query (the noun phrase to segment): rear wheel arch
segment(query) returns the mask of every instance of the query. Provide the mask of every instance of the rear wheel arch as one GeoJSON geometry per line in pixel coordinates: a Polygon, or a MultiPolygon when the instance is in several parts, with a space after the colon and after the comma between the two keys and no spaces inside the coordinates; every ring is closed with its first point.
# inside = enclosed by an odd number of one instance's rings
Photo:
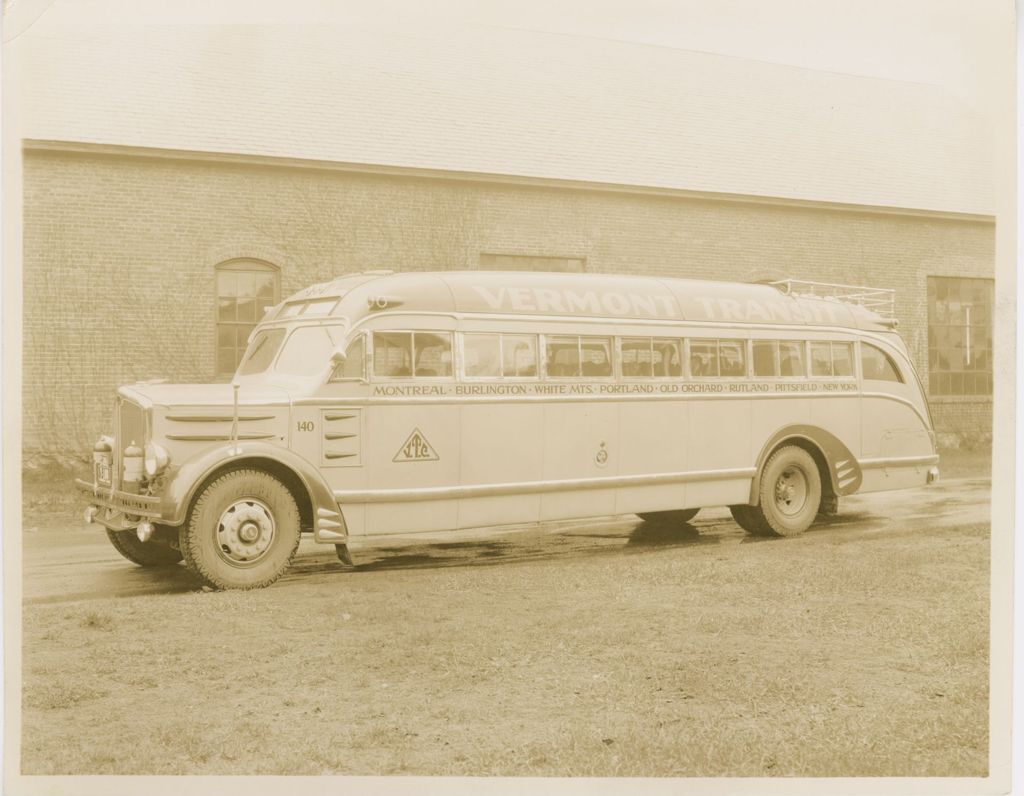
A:
{"type": "Polygon", "coordinates": [[[787,445],[795,445],[807,451],[814,460],[819,472],[824,498],[832,498],[853,493],[859,488],[862,478],[860,468],[856,458],[843,442],[830,432],[816,426],[793,426],[780,430],[764,445],[756,463],[756,475],[752,480],[749,505],[757,505],[760,501],[760,481],[764,466],[776,451],[787,445]]]}

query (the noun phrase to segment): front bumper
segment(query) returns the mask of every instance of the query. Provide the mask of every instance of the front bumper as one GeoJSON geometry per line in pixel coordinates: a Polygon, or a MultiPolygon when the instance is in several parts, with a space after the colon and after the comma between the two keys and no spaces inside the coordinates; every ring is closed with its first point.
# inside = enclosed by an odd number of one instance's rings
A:
{"type": "Polygon", "coordinates": [[[89,495],[91,506],[97,509],[91,519],[112,530],[127,530],[136,528],[143,520],[160,520],[160,498],[156,496],[144,495],[117,490],[80,479],[75,479],[76,489],[89,495]]]}

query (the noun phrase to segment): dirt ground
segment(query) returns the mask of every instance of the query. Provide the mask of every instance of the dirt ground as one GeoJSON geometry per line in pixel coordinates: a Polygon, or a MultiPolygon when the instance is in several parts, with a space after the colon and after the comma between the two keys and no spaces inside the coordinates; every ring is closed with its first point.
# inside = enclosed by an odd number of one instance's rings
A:
{"type": "Polygon", "coordinates": [[[431,541],[355,547],[356,569],[341,566],[331,550],[304,541],[292,570],[269,590],[240,593],[206,593],[183,567],[147,572],[120,558],[98,530],[81,527],[58,498],[27,494],[25,519],[22,773],[29,774],[370,774],[669,776],[985,776],[988,751],[989,482],[986,477],[958,478],[927,489],[846,498],[841,515],[795,539],[756,540],[743,534],[723,510],[702,512],[691,526],[666,527],[627,518],[536,527],[484,538],[450,534],[431,541]]]}

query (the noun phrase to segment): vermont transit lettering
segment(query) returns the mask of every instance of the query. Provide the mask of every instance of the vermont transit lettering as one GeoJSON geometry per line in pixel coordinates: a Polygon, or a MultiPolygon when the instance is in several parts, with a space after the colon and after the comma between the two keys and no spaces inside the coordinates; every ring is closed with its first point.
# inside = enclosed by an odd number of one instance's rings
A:
{"type": "Polygon", "coordinates": [[[562,314],[612,315],[622,317],[681,318],[675,298],[662,294],[643,294],[632,292],[604,291],[521,287],[503,287],[492,289],[479,285],[473,287],[490,309],[497,311],[534,312],[551,312],[562,314]]]}
{"type": "Polygon", "coordinates": [[[730,321],[774,323],[796,323],[835,324],[840,322],[840,313],[849,314],[849,307],[825,301],[800,303],[782,298],[768,301],[749,299],[742,300],[718,297],[696,297],[686,299],[684,307],[686,318],[726,322],[730,321]]]}
{"type": "Polygon", "coordinates": [[[499,397],[628,395],[679,395],[709,393],[722,395],[735,394],[812,394],[857,393],[857,383],[852,381],[748,382],[720,382],[608,383],[599,384],[587,383],[477,384],[395,385],[375,385],[371,396],[379,398],[400,397],[499,397]]]}
{"type": "Polygon", "coordinates": [[[498,312],[536,313],[664,319],[703,320],[721,322],[816,324],[851,325],[852,315],[848,306],[828,301],[800,302],[784,296],[763,299],[692,295],[674,296],[668,293],[643,293],[631,291],[505,286],[491,288],[474,284],[473,291],[487,309],[498,312]]]}

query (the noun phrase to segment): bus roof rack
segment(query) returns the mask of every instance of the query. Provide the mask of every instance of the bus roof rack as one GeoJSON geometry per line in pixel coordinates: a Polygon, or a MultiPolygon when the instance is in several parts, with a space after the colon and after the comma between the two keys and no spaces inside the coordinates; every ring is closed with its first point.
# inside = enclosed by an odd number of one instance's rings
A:
{"type": "Polygon", "coordinates": [[[857,305],[870,310],[890,321],[895,321],[895,289],[890,289],[793,279],[785,279],[766,282],[788,295],[799,297],[811,297],[857,305]]]}

